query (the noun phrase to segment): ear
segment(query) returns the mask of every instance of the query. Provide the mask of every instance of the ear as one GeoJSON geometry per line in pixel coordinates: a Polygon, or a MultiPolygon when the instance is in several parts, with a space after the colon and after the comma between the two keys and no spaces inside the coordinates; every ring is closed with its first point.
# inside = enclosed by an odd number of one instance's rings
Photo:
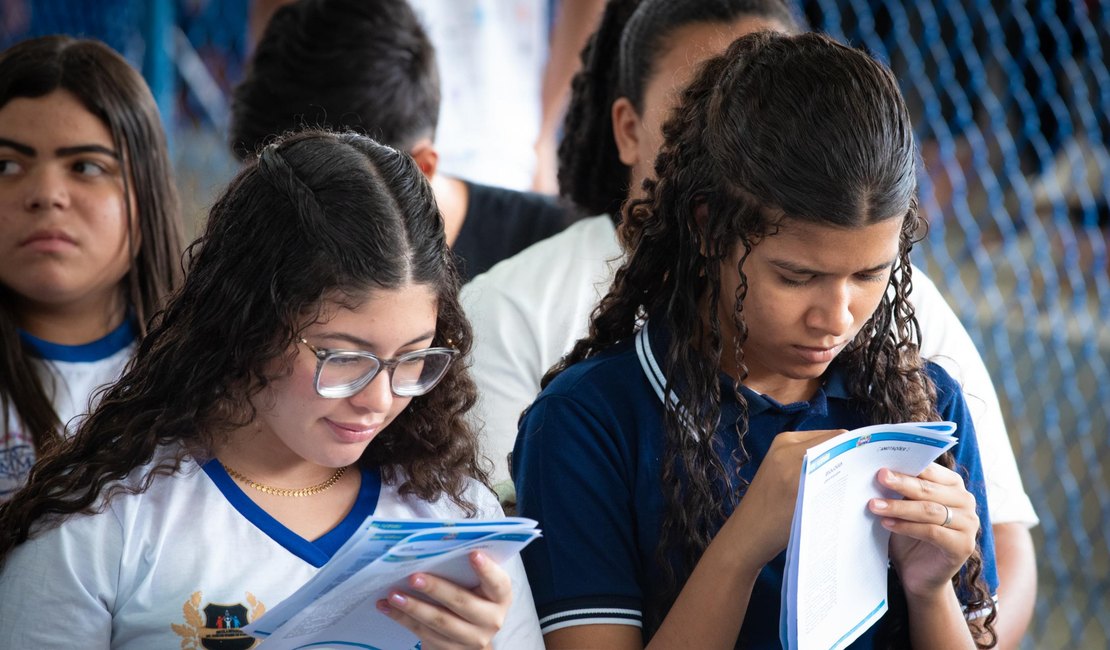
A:
{"type": "Polygon", "coordinates": [[[611,108],[611,116],[614,138],[621,162],[629,167],[634,167],[639,161],[639,142],[641,131],[641,119],[631,101],[624,97],[620,97],[613,104],[611,108]]]}
{"type": "Polygon", "coordinates": [[[413,146],[409,152],[426,178],[430,180],[434,177],[438,166],[438,153],[429,137],[420,140],[413,146]]]}

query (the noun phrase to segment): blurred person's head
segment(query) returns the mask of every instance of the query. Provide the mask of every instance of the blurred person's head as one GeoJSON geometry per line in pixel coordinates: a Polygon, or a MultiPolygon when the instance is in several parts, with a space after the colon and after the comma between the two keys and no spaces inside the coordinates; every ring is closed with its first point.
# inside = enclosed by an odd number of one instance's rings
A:
{"type": "Polygon", "coordinates": [[[414,156],[425,175],[432,176],[438,159],[432,146],[437,123],[440,99],[439,82],[434,49],[412,8],[406,0],[298,0],[279,9],[270,19],[242,81],[233,91],[230,142],[234,154],[241,160],[246,160],[279,135],[306,127],[321,127],[359,132],[414,156]]]}
{"type": "Polygon", "coordinates": [[[590,213],[607,213],[618,219],[621,205],[630,195],[639,196],[641,183],[648,176],[662,139],[661,126],[678,101],[678,94],[692,78],[703,61],[722,52],[736,38],[761,29],[793,33],[800,27],[786,4],[780,0],[614,0],[608,3],[598,28],[582,54],[582,68],[575,77],[559,154],[559,192],[590,213]]]}

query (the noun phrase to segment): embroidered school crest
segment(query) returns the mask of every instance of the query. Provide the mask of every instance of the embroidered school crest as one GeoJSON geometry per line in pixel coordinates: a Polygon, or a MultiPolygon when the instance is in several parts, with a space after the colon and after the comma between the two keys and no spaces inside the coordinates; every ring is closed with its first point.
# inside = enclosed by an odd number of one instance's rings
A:
{"type": "MultiPolygon", "coordinates": [[[[0,449],[0,500],[6,500],[26,483],[30,470],[36,459],[34,448],[28,444],[17,444],[5,449],[0,449]]],[[[13,435],[18,436],[18,431],[13,435]]]]}
{"type": "Polygon", "coordinates": [[[202,592],[198,591],[193,593],[190,599],[183,606],[185,625],[171,624],[172,630],[182,638],[181,650],[245,650],[254,646],[257,640],[241,631],[242,627],[261,616],[265,611],[265,606],[250,593],[246,593],[246,605],[239,603],[234,604],[210,603],[201,608],[202,592]]]}

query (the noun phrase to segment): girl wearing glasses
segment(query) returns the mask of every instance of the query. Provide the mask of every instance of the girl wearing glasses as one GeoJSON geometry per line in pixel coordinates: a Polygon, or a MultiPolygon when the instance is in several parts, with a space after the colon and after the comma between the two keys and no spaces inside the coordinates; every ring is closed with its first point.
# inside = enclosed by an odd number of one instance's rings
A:
{"type": "MultiPolygon", "coordinates": [[[[68,442],[38,464],[28,485],[0,510],[0,621],[0,647],[195,647],[218,630],[224,640],[306,582],[369,514],[388,518],[500,516],[500,509],[476,460],[475,434],[462,417],[476,397],[464,365],[471,333],[457,302],[458,279],[432,194],[412,159],[360,135],[307,132],[271,145],[238,175],[211,211],[206,231],[190,249],[187,280],[146,336],[132,365],[68,442]],[[16,625],[27,606],[64,613],[64,625],[16,625]]],[[[470,558],[482,584],[472,591],[430,575],[414,574],[406,590],[378,603],[379,609],[420,636],[423,648],[533,648],[541,644],[530,592],[518,559],[502,568],[476,553],[470,558]]]]}
{"type": "Polygon", "coordinates": [[[181,280],[180,257],[183,245],[178,201],[158,109],[142,77],[122,57],[98,41],[52,36],[23,41],[0,54],[0,502],[23,486],[36,457],[60,441],[75,424],[74,418],[87,412],[96,389],[119,378],[145,329],[146,321],[181,280]]]}

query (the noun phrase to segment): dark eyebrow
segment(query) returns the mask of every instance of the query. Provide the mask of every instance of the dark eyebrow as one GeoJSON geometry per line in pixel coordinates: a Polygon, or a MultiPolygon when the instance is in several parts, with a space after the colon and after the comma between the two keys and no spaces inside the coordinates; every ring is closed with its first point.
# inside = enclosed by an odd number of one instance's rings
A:
{"type": "MultiPolygon", "coordinates": [[[[348,342],[361,348],[372,348],[375,346],[368,341],[359,338],[345,333],[338,333],[327,332],[316,335],[322,338],[348,342]]],[[[424,340],[434,338],[435,332],[436,331],[432,330],[414,338],[400,346],[402,348],[424,340]]]]}
{"type": "Polygon", "coordinates": [[[0,138],[0,147],[5,147],[10,148],[25,156],[34,157],[37,155],[37,151],[33,147],[4,138],[0,138]]]}
{"type": "MultiPolygon", "coordinates": [[[[790,261],[773,259],[768,261],[771,264],[789,272],[801,275],[809,275],[818,276],[827,275],[826,271],[821,271],[808,268],[790,261]]],[[[870,268],[861,270],[855,272],[864,274],[877,273],[893,266],[894,260],[889,261],[870,268]]]]}
{"type": "Polygon", "coordinates": [[[91,144],[87,145],[80,145],[55,149],[55,155],[61,157],[70,156],[85,153],[99,153],[113,158],[119,161],[120,155],[115,151],[102,145],[91,144]]]}

